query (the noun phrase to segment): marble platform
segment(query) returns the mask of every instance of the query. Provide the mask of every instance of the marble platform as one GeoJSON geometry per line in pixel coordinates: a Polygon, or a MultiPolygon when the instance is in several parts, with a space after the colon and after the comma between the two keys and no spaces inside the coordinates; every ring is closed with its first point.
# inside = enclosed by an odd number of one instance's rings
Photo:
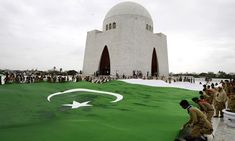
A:
{"type": "Polygon", "coordinates": [[[223,118],[213,118],[212,123],[213,123],[214,133],[213,131],[214,138],[212,138],[211,135],[208,139],[208,141],[235,141],[235,128],[230,127],[226,125],[223,118]]]}

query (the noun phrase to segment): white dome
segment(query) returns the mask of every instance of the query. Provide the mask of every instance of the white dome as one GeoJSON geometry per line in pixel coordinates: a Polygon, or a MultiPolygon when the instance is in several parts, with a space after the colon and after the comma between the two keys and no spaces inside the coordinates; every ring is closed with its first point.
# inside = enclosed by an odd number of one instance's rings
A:
{"type": "Polygon", "coordinates": [[[144,7],[137,3],[133,2],[122,2],[118,4],[111,8],[107,14],[106,13],[105,19],[115,16],[122,15],[136,15],[146,17],[150,19],[151,21],[152,19],[149,13],[144,7]]]}

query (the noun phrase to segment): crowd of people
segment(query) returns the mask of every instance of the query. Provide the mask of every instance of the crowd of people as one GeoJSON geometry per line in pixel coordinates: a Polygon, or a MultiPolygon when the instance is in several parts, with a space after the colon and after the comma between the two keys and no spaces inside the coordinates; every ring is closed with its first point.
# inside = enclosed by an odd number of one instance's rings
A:
{"type": "Polygon", "coordinates": [[[58,74],[52,73],[45,73],[21,72],[8,72],[3,75],[0,75],[0,86],[1,84],[5,84],[20,83],[18,84],[27,83],[35,83],[44,82],[55,83],[74,82],[78,82],[83,80],[86,81],[93,83],[102,84],[114,79],[113,77],[107,76],[85,76],[81,74],[71,75],[70,75],[63,73],[58,74]]]}
{"type": "Polygon", "coordinates": [[[115,78],[113,78],[109,76],[96,76],[98,77],[92,76],[87,76],[83,79],[86,81],[93,83],[102,84],[110,81],[114,79],[115,78]]]}
{"type": "Polygon", "coordinates": [[[187,100],[181,100],[180,105],[183,109],[187,109],[188,113],[189,113],[190,117],[189,121],[184,125],[182,130],[181,131],[178,139],[175,140],[180,141],[180,140],[193,141],[206,141],[207,139],[208,138],[204,135],[208,135],[212,134],[213,130],[212,123],[212,117],[217,118],[223,118],[223,109],[227,109],[233,112],[235,112],[235,80],[224,80],[226,81],[221,81],[220,84],[203,85],[203,90],[199,92],[199,96],[197,97],[192,98],[192,101],[196,103],[198,106],[198,108],[191,106],[187,100]]]}
{"type": "MultiPolygon", "coordinates": [[[[176,79],[174,78],[162,76],[161,77],[155,76],[149,76],[151,75],[144,76],[141,71],[133,71],[133,75],[129,76],[125,75],[126,74],[120,75],[118,73],[114,76],[108,75],[107,76],[103,75],[98,75],[98,73],[94,73],[94,75],[86,75],[82,74],[82,72],[76,74],[70,75],[64,72],[53,71],[49,72],[37,71],[9,71],[2,74],[0,74],[0,85],[3,84],[22,83],[32,83],[45,82],[54,83],[73,82],[78,82],[84,80],[89,82],[102,84],[111,80],[118,79],[151,79],[162,80],[170,83],[171,82],[176,81],[176,79]]],[[[182,81],[186,81],[186,77],[183,78],[182,81]]]]}
{"type": "Polygon", "coordinates": [[[162,80],[168,83],[177,82],[186,82],[195,83],[195,78],[191,76],[167,76],[169,77],[163,76],[159,76],[156,74],[152,76],[148,71],[145,75],[139,70],[133,70],[133,71],[132,75],[124,75],[126,74],[119,75],[117,72],[116,75],[109,75],[105,76],[103,75],[99,75],[98,71],[96,72],[92,75],[87,76],[87,75],[82,74],[82,71],[78,72],[74,71],[74,74],[69,74],[65,72],[60,71],[53,69],[55,70],[45,71],[30,70],[24,71],[12,71],[10,70],[3,73],[0,73],[0,86],[1,84],[22,83],[29,83],[48,82],[52,83],[73,82],[78,82],[82,80],[85,80],[93,83],[97,83],[101,84],[109,81],[115,79],[147,79],[151,80],[153,79],[158,80],[162,80]]]}
{"type": "MultiPolygon", "coordinates": [[[[78,82],[82,80],[82,77],[79,75],[73,75],[75,76],[60,74],[34,74],[16,73],[6,73],[3,79],[4,80],[0,82],[3,84],[21,83],[30,83],[47,82],[52,83],[73,82],[78,82]]],[[[1,77],[3,77],[2,75],[1,77]]]]}

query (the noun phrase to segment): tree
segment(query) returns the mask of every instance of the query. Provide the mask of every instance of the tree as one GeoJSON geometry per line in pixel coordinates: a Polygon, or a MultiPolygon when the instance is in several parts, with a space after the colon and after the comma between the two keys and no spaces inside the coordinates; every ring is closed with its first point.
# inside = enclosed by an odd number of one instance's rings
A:
{"type": "Polygon", "coordinates": [[[207,75],[207,73],[203,72],[199,74],[199,76],[204,77],[208,76],[207,75]]]}
{"type": "Polygon", "coordinates": [[[217,75],[218,75],[219,78],[226,78],[227,74],[225,72],[221,71],[219,71],[217,75]]]}
{"type": "Polygon", "coordinates": [[[216,74],[213,73],[215,72],[208,72],[207,75],[208,78],[216,78],[216,74]]]}
{"type": "Polygon", "coordinates": [[[73,75],[73,76],[77,74],[78,72],[74,70],[71,70],[67,71],[68,76],[69,75],[73,75]]]}

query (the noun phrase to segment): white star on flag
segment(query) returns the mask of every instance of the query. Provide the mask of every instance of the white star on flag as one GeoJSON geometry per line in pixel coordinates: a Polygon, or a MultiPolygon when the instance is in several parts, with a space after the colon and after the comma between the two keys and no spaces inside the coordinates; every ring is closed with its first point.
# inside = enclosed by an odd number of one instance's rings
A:
{"type": "Polygon", "coordinates": [[[88,101],[80,103],[76,101],[72,101],[74,102],[71,104],[63,104],[63,106],[71,106],[71,109],[79,108],[80,107],[91,106],[93,105],[87,104],[91,101],[88,101]]]}

